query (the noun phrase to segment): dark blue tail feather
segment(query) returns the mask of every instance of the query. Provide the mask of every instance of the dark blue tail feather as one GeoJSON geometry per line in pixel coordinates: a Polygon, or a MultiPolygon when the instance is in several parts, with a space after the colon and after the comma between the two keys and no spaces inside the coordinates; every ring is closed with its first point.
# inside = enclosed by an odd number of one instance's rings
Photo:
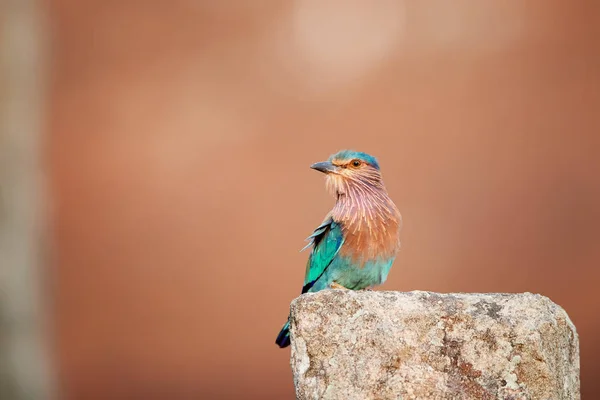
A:
{"type": "Polygon", "coordinates": [[[284,348],[290,345],[290,334],[289,327],[290,329],[289,320],[283,327],[278,335],[276,340],[276,344],[281,348],[284,348]]]}

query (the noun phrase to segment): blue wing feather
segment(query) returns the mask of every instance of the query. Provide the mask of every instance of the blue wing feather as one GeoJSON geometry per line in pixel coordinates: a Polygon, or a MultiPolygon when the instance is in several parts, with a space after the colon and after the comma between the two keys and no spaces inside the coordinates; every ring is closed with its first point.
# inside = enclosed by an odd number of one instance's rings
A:
{"type": "Polygon", "coordinates": [[[312,234],[305,239],[305,241],[308,241],[308,244],[303,248],[299,251],[301,252],[314,245],[317,240],[321,240],[318,237],[322,235],[329,227],[332,222],[332,221],[331,217],[328,217],[323,223],[314,230],[312,234]]]}
{"type": "Polygon", "coordinates": [[[309,238],[310,241],[307,247],[314,246],[307,263],[305,278],[302,293],[306,293],[324,273],[327,268],[332,262],[342,246],[344,240],[341,226],[329,216],[313,233],[309,238]]]}

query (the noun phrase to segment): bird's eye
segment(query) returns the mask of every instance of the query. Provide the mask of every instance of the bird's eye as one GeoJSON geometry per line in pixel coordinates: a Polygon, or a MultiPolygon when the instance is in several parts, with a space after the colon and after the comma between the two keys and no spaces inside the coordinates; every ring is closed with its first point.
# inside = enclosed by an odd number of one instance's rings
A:
{"type": "Polygon", "coordinates": [[[361,165],[361,161],[359,160],[353,160],[352,163],[351,163],[353,167],[359,167],[361,165]]]}

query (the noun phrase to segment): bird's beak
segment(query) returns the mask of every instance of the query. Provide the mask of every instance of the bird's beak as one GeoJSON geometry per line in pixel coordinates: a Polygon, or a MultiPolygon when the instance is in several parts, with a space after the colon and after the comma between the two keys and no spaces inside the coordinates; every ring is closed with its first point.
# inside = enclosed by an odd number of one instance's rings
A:
{"type": "Polygon", "coordinates": [[[328,161],[323,161],[325,162],[319,162],[314,164],[309,167],[316,170],[327,174],[336,172],[336,168],[337,168],[334,164],[328,161]]]}

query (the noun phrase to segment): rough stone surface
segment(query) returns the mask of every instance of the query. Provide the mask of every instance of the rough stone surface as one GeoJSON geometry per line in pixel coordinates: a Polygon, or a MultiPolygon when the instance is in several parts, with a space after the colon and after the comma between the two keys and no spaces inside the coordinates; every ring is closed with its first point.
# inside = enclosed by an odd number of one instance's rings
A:
{"type": "Polygon", "coordinates": [[[565,311],[545,297],[528,293],[522,294],[441,294],[425,292],[357,292],[341,290],[327,290],[312,294],[306,294],[294,300],[291,307],[292,352],[291,362],[298,399],[519,399],[580,399],[579,367],[579,345],[576,330],[565,311]]]}

